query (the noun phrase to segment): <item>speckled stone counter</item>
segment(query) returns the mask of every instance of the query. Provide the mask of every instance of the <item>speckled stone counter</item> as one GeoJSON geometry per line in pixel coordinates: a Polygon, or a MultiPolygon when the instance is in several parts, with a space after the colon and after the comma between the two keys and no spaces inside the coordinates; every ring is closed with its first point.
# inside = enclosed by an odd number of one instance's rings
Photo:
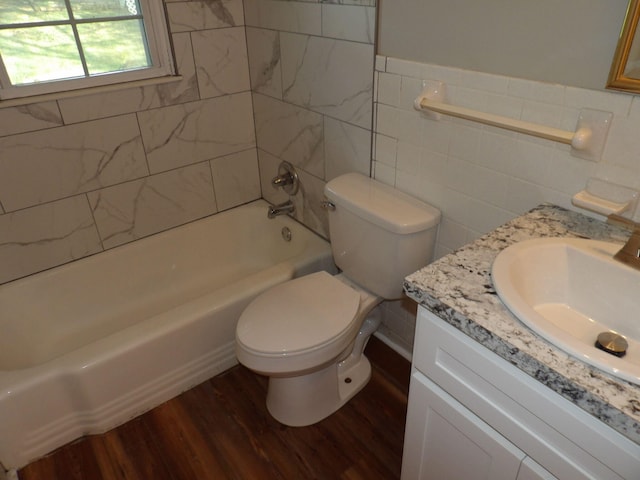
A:
{"type": "Polygon", "coordinates": [[[503,304],[495,292],[490,274],[492,262],[501,250],[514,243],[533,238],[546,237],[585,237],[623,244],[630,233],[574,212],[550,205],[542,205],[469,244],[405,278],[405,291],[409,297],[520,369],[636,443],[640,444],[640,386],[617,379],[568,355],[534,333],[515,318],[503,304]]]}

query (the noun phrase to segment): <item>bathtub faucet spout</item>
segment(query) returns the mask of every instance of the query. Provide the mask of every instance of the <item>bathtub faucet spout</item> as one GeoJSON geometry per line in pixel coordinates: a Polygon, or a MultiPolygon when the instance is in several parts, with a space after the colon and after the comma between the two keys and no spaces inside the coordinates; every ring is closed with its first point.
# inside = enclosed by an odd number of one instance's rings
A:
{"type": "Polygon", "coordinates": [[[272,219],[277,216],[295,212],[295,206],[289,199],[288,201],[278,205],[270,205],[268,211],[268,218],[272,219]]]}

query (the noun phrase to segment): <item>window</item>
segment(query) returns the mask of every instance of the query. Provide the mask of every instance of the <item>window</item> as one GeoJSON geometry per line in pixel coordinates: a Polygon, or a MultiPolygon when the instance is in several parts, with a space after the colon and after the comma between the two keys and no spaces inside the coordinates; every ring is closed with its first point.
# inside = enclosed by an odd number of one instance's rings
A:
{"type": "Polygon", "coordinates": [[[168,34],[161,0],[0,0],[0,100],[164,76],[173,74],[168,34]]]}

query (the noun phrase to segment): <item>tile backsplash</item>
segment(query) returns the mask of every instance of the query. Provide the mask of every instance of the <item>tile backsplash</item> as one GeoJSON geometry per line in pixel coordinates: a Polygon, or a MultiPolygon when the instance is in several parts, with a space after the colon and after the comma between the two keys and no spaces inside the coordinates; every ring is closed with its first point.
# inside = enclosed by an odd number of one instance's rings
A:
{"type": "MultiPolygon", "coordinates": [[[[378,56],[376,60],[376,81],[373,166],[375,178],[416,196],[440,209],[443,213],[436,246],[437,259],[541,203],[548,202],[573,209],[571,197],[584,188],[590,176],[640,190],[640,97],[612,91],[590,90],[378,56]],[[464,120],[443,116],[439,122],[413,109],[413,102],[427,83],[437,81],[446,82],[448,103],[481,111],[573,131],[582,107],[612,112],[613,118],[602,159],[597,163],[571,156],[569,146],[464,120]]],[[[385,333],[407,351],[411,351],[416,312],[404,302],[390,302],[386,307],[385,333]]]]}
{"type": "Polygon", "coordinates": [[[72,261],[264,196],[275,203],[284,199],[269,183],[282,159],[299,166],[303,189],[296,197],[297,218],[326,237],[326,215],[317,208],[325,181],[345,171],[357,170],[369,174],[370,163],[373,80],[375,8],[368,0],[340,4],[262,0],[221,0],[179,1],[165,0],[180,80],[169,83],[93,94],[0,109],[0,283],[72,261]]]}

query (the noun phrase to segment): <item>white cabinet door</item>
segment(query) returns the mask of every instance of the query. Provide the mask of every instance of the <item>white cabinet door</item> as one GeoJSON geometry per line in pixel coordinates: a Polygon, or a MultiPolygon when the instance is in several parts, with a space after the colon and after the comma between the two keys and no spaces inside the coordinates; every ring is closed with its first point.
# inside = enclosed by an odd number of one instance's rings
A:
{"type": "Polygon", "coordinates": [[[489,480],[513,480],[517,477],[521,462],[525,457],[524,453],[423,375],[417,371],[412,374],[404,446],[402,473],[402,480],[435,480],[460,479],[489,480]]]}
{"type": "Polygon", "coordinates": [[[530,457],[526,457],[523,461],[517,476],[516,480],[557,480],[557,478],[532,459],[530,457]]]}

